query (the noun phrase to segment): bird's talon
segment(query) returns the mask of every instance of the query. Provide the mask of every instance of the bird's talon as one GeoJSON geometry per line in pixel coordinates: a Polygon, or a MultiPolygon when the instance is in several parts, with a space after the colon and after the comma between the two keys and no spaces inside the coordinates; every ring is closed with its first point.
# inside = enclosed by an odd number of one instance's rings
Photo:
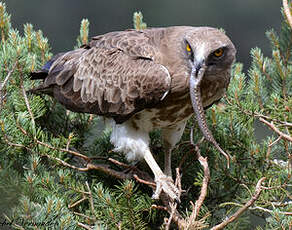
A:
{"type": "Polygon", "coordinates": [[[174,185],[172,178],[164,175],[157,178],[155,178],[156,185],[156,189],[152,197],[154,199],[159,199],[159,197],[162,191],[164,192],[173,200],[180,202],[179,196],[179,192],[178,188],[174,185]]]}

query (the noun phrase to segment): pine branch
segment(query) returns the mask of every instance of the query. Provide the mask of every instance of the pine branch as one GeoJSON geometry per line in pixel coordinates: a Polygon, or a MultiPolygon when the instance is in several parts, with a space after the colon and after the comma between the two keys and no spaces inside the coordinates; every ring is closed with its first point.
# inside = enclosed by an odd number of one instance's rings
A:
{"type": "Polygon", "coordinates": [[[290,8],[288,4],[288,0],[283,0],[283,6],[285,15],[289,24],[292,30],[292,19],[291,12],[290,8]]]}
{"type": "Polygon", "coordinates": [[[283,121],[269,117],[270,116],[266,116],[257,112],[255,112],[254,115],[254,117],[258,117],[273,121],[274,122],[281,124],[282,126],[291,127],[292,127],[292,123],[286,122],[288,121],[283,121]]]}
{"type": "Polygon", "coordinates": [[[140,30],[145,29],[147,28],[147,24],[144,22],[143,21],[143,16],[141,12],[134,12],[133,17],[133,21],[134,27],[136,30],[140,30]]]}
{"type": "Polygon", "coordinates": [[[77,201],[73,203],[68,205],[68,209],[69,207],[70,209],[75,207],[82,203],[83,201],[87,200],[87,197],[83,196],[82,199],[78,200],[77,201]]]}
{"type": "Polygon", "coordinates": [[[271,123],[260,117],[259,120],[263,123],[265,124],[275,132],[282,138],[286,139],[287,141],[292,142],[292,137],[289,135],[285,134],[278,129],[273,123],[272,121],[271,123]]]}
{"type": "MultiPolygon", "coordinates": [[[[256,207],[250,207],[249,210],[258,210],[269,213],[269,214],[273,214],[273,211],[269,209],[258,206],[254,206],[256,207]]],[[[292,212],[284,212],[280,211],[277,213],[289,216],[292,216],[292,212]]]]}
{"type": "Polygon", "coordinates": [[[6,84],[13,73],[16,67],[17,63],[18,62],[15,62],[11,69],[10,69],[3,82],[2,84],[0,81],[0,110],[2,109],[3,105],[4,96],[3,95],[3,90],[6,84]]]}
{"type": "Polygon", "coordinates": [[[127,179],[131,179],[132,177],[132,175],[121,172],[111,169],[109,165],[103,164],[96,164],[88,163],[87,162],[86,167],[78,167],[70,164],[56,157],[49,155],[46,154],[42,156],[44,156],[49,157],[47,158],[52,159],[63,165],[63,166],[83,172],[94,170],[100,171],[111,176],[115,177],[115,178],[124,180],[127,179]]]}
{"type": "Polygon", "coordinates": [[[33,128],[34,131],[35,129],[35,121],[31,108],[26,92],[26,89],[25,91],[23,84],[24,84],[23,82],[23,78],[22,71],[19,67],[20,79],[20,86],[23,97],[24,98],[27,109],[30,115],[33,128]]]}
{"type": "Polygon", "coordinates": [[[230,217],[226,219],[226,220],[219,224],[211,228],[211,230],[218,230],[222,229],[227,226],[227,225],[235,220],[244,212],[251,206],[252,206],[259,197],[263,189],[262,185],[261,185],[266,178],[264,177],[258,181],[258,182],[256,186],[256,190],[254,195],[246,204],[230,217]]]}
{"type": "MultiPolygon", "coordinates": [[[[86,180],[86,184],[88,191],[89,194],[90,208],[93,216],[95,217],[95,215],[94,206],[92,193],[87,181],[86,180]]],[[[94,222],[96,220],[94,217],[94,222]]]]}

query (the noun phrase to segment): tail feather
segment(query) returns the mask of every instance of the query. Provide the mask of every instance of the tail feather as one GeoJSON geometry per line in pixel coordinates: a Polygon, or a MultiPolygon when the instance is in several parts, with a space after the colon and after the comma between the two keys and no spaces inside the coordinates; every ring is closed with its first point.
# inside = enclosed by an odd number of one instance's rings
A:
{"type": "Polygon", "coordinates": [[[46,94],[52,96],[53,96],[53,91],[51,87],[45,87],[42,85],[39,86],[26,91],[27,93],[31,94],[35,94],[39,95],[46,94]]]}
{"type": "MultiPolygon", "coordinates": [[[[70,65],[66,65],[66,62],[73,61],[79,57],[86,49],[76,49],[78,50],[71,51],[64,53],[60,53],[52,57],[40,70],[30,73],[30,77],[32,80],[36,80],[40,79],[44,81],[36,87],[29,90],[28,93],[39,94],[47,94],[51,96],[55,97],[58,93],[60,94],[64,93],[63,88],[66,84],[71,79],[74,74],[76,70],[76,66],[71,63],[70,65]],[[59,92],[61,89],[62,93],[59,92]]],[[[65,95],[60,95],[63,97],[65,95]]]]}
{"type": "Polygon", "coordinates": [[[50,69],[52,65],[58,58],[64,54],[65,53],[60,53],[56,55],[52,58],[44,65],[40,71],[32,72],[31,71],[30,78],[33,80],[43,79],[44,80],[48,75],[50,69]]]}
{"type": "Polygon", "coordinates": [[[45,79],[47,76],[48,74],[49,73],[44,71],[40,70],[42,71],[31,72],[30,75],[30,79],[32,80],[45,79]]]}

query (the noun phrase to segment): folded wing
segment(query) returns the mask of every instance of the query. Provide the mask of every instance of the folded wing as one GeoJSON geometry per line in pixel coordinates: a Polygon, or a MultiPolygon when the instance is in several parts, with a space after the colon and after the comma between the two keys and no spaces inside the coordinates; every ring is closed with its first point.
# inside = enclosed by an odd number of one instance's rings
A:
{"type": "Polygon", "coordinates": [[[52,62],[43,84],[34,91],[39,91],[48,92],[67,108],[77,112],[85,112],[112,117],[118,122],[122,122],[130,117],[134,113],[157,104],[170,88],[171,78],[167,69],[162,65],[156,62],[155,49],[148,41],[141,32],[135,31],[126,32],[112,33],[100,37],[96,37],[89,45],[79,49],[62,54],[57,59],[52,62]]]}

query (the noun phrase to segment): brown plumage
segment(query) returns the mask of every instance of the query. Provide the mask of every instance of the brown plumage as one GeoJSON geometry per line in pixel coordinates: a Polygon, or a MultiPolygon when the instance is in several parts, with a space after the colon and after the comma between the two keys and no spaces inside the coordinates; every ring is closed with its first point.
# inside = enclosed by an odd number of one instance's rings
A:
{"type": "MultiPolygon", "coordinates": [[[[179,27],[156,28],[141,30],[131,30],[107,33],[93,38],[90,43],[78,49],[55,56],[41,71],[32,74],[32,78],[44,78],[44,82],[37,88],[30,91],[37,93],[47,93],[55,98],[68,109],[77,112],[83,112],[105,116],[114,120],[111,140],[117,151],[123,151],[130,160],[144,158],[154,173],[157,186],[155,197],[163,190],[172,198],[176,198],[177,190],[170,180],[164,175],[171,176],[170,159],[171,150],[180,139],[187,120],[193,112],[189,89],[190,75],[198,79],[200,70],[203,70],[200,82],[197,82],[195,88],[199,89],[197,96],[198,104],[206,108],[222,97],[229,84],[231,65],[234,61],[236,52],[234,46],[227,36],[217,29],[206,27],[195,27],[177,26],[179,27]],[[149,150],[149,138],[148,133],[155,128],[162,128],[162,134],[166,148],[165,167],[165,174],[159,168],[149,150]]],[[[204,118],[198,112],[197,117],[199,121],[203,119],[201,127],[205,127],[204,118]]]]}

